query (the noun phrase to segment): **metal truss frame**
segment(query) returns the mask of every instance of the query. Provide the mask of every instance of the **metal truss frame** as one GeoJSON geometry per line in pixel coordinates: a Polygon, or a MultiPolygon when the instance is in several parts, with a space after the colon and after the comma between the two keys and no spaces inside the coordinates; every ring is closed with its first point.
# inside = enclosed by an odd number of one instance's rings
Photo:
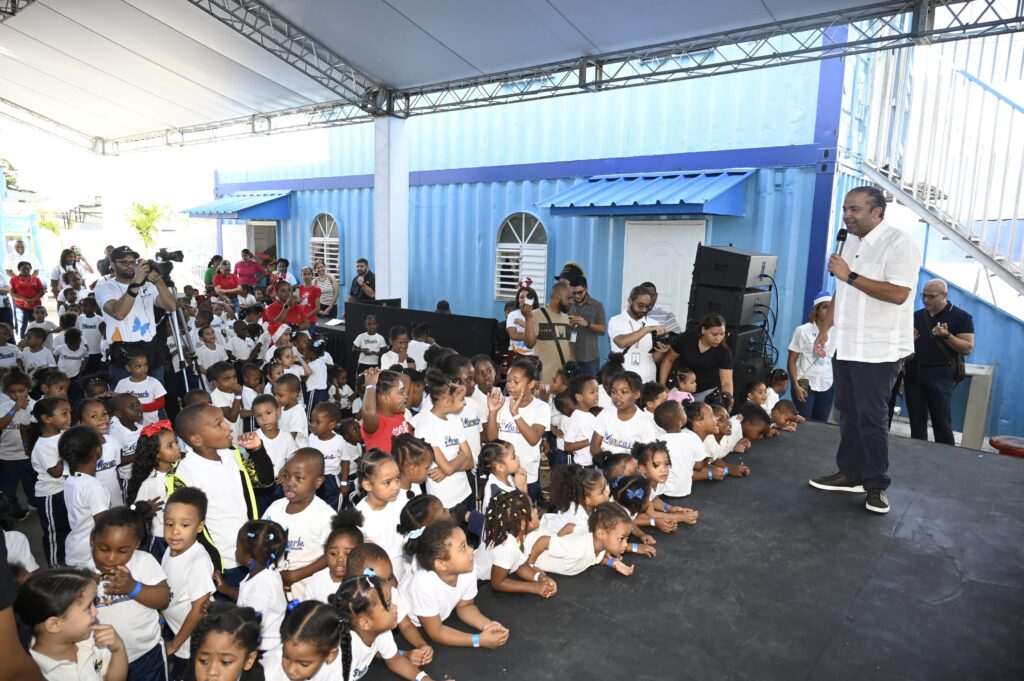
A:
{"type": "Polygon", "coordinates": [[[322,127],[361,123],[383,115],[404,117],[720,75],[934,43],[1024,31],[1024,0],[890,0],[853,8],[845,12],[822,14],[594,56],[589,56],[402,91],[381,86],[257,0],[187,0],[340,95],[340,100],[210,123],[112,139],[94,139],[88,147],[101,154],[113,154],[322,127]]]}
{"type": "Polygon", "coordinates": [[[14,16],[26,7],[34,3],[37,0],[0,0],[0,22],[1,22],[14,16]]]}

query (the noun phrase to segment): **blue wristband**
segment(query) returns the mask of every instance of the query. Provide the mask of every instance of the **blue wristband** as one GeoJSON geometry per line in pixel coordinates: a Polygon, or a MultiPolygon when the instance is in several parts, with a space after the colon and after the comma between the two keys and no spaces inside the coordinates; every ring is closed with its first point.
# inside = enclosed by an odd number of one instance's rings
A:
{"type": "Polygon", "coordinates": [[[725,466],[724,469],[724,475],[726,475],[726,477],[729,473],[729,469],[728,466],[725,466]]]}
{"type": "Polygon", "coordinates": [[[670,507],[668,503],[663,503],[663,512],[669,512],[670,507]]]}
{"type": "Polygon", "coordinates": [[[638,553],[638,544],[636,543],[632,543],[631,545],[633,553],[638,553]]]}
{"type": "Polygon", "coordinates": [[[615,558],[611,557],[606,561],[606,565],[610,568],[614,566],[615,558]]]}
{"type": "Polygon", "coordinates": [[[406,651],[402,650],[403,649],[398,649],[398,651],[397,651],[399,656],[404,656],[406,651]]]}
{"type": "Polygon", "coordinates": [[[714,479],[713,472],[710,468],[708,471],[708,480],[712,480],[714,479]]]}
{"type": "Polygon", "coordinates": [[[140,581],[137,581],[134,588],[128,595],[129,599],[135,599],[141,592],[143,585],[140,581]]]}
{"type": "Polygon", "coordinates": [[[472,637],[472,645],[475,649],[480,647],[480,634],[473,634],[472,637]]]}

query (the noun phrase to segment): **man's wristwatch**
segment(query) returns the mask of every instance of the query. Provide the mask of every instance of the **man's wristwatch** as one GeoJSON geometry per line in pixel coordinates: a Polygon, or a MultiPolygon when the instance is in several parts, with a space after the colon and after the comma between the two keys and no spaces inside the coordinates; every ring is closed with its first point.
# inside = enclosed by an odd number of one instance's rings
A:
{"type": "Polygon", "coordinates": [[[847,280],[846,281],[847,284],[852,285],[859,276],[856,272],[851,271],[848,276],[847,280]]]}

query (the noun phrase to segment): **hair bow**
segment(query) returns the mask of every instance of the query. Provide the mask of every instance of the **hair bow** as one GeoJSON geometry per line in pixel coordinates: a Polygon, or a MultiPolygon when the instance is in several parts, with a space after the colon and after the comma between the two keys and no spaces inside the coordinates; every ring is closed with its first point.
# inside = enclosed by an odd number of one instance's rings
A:
{"type": "Polygon", "coordinates": [[[144,427],[140,430],[140,435],[150,437],[156,435],[162,431],[173,431],[173,427],[170,420],[164,419],[148,425],[144,427]]]}
{"type": "Polygon", "coordinates": [[[287,605],[287,611],[291,611],[295,608],[301,603],[301,599],[294,599],[289,601],[287,605]]]}
{"type": "Polygon", "coordinates": [[[519,283],[520,288],[527,288],[532,287],[533,282],[531,277],[527,277],[522,280],[519,283]]]}
{"type": "Polygon", "coordinates": [[[369,567],[365,567],[363,571],[363,575],[370,577],[376,577],[376,574],[374,569],[369,567]]]}
{"type": "Polygon", "coordinates": [[[645,497],[645,493],[643,489],[636,489],[634,490],[626,490],[626,495],[628,499],[632,499],[641,500],[645,497]]]}
{"type": "Polygon", "coordinates": [[[624,476],[621,475],[616,477],[612,480],[611,485],[612,489],[616,489],[622,480],[624,476]]]}
{"type": "Polygon", "coordinates": [[[425,527],[420,527],[408,533],[409,539],[418,539],[423,534],[425,527]]]}
{"type": "Polygon", "coordinates": [[[312,342],[312,346],[317,349],[322,348],[320,347],[324,346],[326,341],[322,339],[318,339],[312,342]]]}

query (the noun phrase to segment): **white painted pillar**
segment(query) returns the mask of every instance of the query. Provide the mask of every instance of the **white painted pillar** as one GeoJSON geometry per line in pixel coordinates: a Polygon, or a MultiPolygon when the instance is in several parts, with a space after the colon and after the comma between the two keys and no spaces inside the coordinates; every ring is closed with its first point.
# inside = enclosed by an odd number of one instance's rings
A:
{"type": "Polygon", "coordinates": [[[404,128],[405,119],[393,117],[375,118],[375,183],[374,187],[375,229],[375,246],[372,267],[376,276],[376,298],[402,298],[403,308],[409,305],[409,187],[408,154],[404,128]]]}

